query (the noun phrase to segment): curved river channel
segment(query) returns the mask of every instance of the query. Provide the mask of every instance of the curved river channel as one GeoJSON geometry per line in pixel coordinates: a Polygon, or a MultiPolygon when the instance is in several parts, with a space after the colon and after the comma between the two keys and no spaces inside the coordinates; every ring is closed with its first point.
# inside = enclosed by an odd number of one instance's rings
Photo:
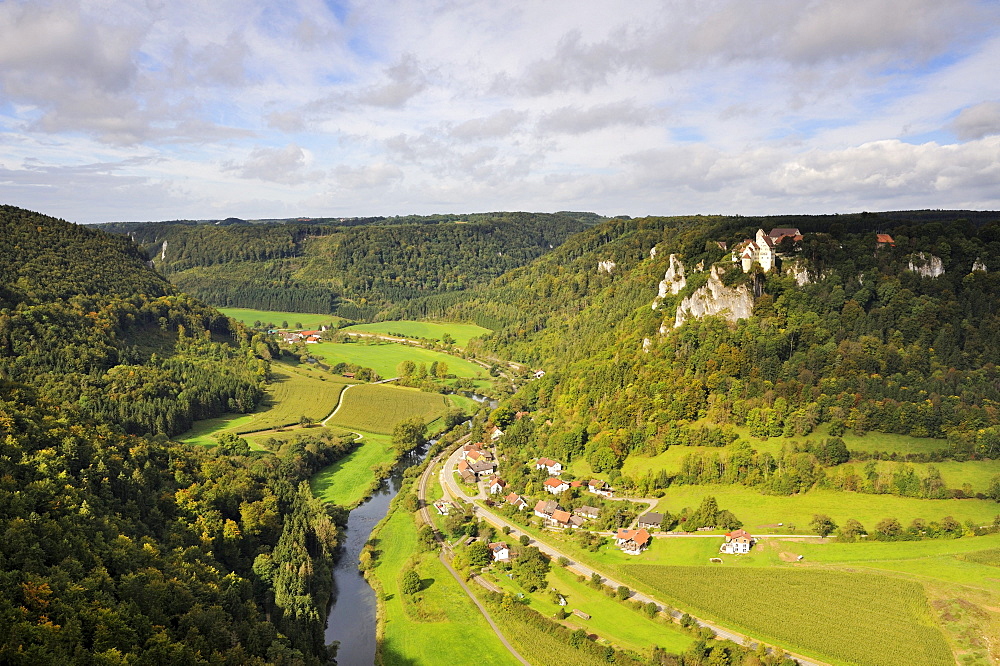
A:
{"type": "Polygon", "coordinates": [[[373,529],[386,515],[391,501],[399,491],[404,470],[423,461],[432,441],[402,457],[388,478],[382,482],[371,498],[350,512],[342,551],[334,571],[333,601],[328,615],[325,642],[340,641],[336,662],[345,666],[373,665],[376,649],[376,602],[375,593],[358,569],[359,556],[373,529]]]}

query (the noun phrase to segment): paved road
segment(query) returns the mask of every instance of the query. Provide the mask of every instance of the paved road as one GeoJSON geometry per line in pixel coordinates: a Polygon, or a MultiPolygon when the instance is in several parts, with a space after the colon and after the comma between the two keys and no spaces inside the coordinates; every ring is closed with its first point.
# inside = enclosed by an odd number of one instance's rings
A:
{"type": "MultiPolygon", "coordinates": [[[[477,606],[501,642],[508,650],[515,659],[525,666],[531,666],[530,662],[526,661],[509,642],[495,623],[484,606],[468,587],[463,579],[451,566],[445,554],[445,548],[442,548],[438,558],[452,575],[469,597],[477,606]]],[[[427,485],[433,470],[442,457],[443,453],[437,455],[427,466],[420,478],[418,486],[418,498],[420,502],[420,514],[426,525],[434,526],[428,507],[426,496],[427,485]]],[[[444,544],[443,537],[435,531],[436,538],[444,544]]],[[[462,442],[467,441],[467,437],[459,440],[460,446],[462,442]]]]}
{"type": "MultiPolygon", "coordinates": [[[[589,577],[596,573],[600,575],[606,585],[616,589],[623,584],[581,563],[577,562],[552,546],[528,535],[531,544],[552,558],[566,557],[570,562],[567,568],[576,573],[589,577]]],[[[441,473],[441,482],[453,498],[459,498],[471,503],[474,499],[463,492],[456,481],[452,470],[457,463],[460,453],[460,448],[448,458],[441,473]]],[[[713,630],[719,637],[730,640],[738,644],[756,645],[757,641],[743,634],[726,628],[712,622],[695,617],[697,623],[713,630]]],[[[473,511],[481,519],[501,529],[506,526],[510,528],[510,534],[516,537],[526,533],[516,525],[482,507],[474,505],[473,511]]],[[[785,654],[803,664],[811,666],[827,666],[826,663],[790,652],[786,650],[785,654]]],[[[631,598],[646,603],[652,602],[662,609],[666,605],[658,600],[635,590],[631,598]]],[[[679,617],[682,613],[672,610],[673,617],[679,617]]],[[[718,539],[720,535],[711,535],[718,539]]]]}

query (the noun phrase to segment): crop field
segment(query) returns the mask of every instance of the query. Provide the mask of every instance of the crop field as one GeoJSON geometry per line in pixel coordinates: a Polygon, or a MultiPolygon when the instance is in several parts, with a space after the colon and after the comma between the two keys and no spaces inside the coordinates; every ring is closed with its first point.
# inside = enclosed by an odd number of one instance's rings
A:
{"type": "Polygon", "coordinates": [[[290,312],[268,311],[240,308],[217,308],[225,315],[242,322],[248,326],[252,326],[255,321],[259,321],[265,324],[272,324],[276,327],[281,327],[282,322],[286,322],[289,328],[296,328],[295,324],[301,324],[303,329],[318,329],[323,325],[334,325],[342,319],[332,314],[317,314],[290,312]]]}
{"type": "Polygon", "coordinates": [[[363,342],[343,343],[322,342],[314,345],[309,345],[309,352],[330,366],[340,362],[352,363],[373,369],[385,379],[398,376],[397,367],[402,361],[409,360],[417,364],[423,363],[429,369],[432,362],[447,363],[448,373],[461,377],[487,377],[487,370],[481,366],[461,358],[444,353],[399,343],[388,343],[384,342],[368,344],[363,342]]]}
{"type": "Polygon", "coordinates": [[[730,510],[744,523],[744,527],[752,533],[762,527],[783,523],[786,527],[791,524],[806,532],[813,514],[827,514],[839,525],[852,517],[871,530],[882,518],[895,517],[906,527],[914,518],[937,521],[948,515],[963,523],[971,519],[981,526],[992,523],[994,516],[1000,512],[1000,505],[991,500],[963,499],[924,499],[901,497],[890,495],[876,495],[828,490],[814,490],[794,496],[773,496],[763,495],[751,488],[723,485],[678,485],[667,488],[666,495],[658,504],[657,511],[666,510],[676,514],[684,507],[696,508],[706,495],[715,496],[721,508],[730,510]]]}
{"type": "Polygon", "coordinates": [[[225,430],[239,435],[275,428],[298,424],[303,414],[316,422],[326,417],[336,406],[345,387],[353,382],[340,377],[321,375],[312,376],[307,372],[282,363],[274,362],[272,368],[273,381],[267,386],[264,403],[256,412],[249,414],[229,414],[195,423],[191,430],[178,437],[178,441],[201,445],[216,445],[215,435],[225,430]]]}
{"type": "Polygon", "coordinates": [[[404,420],[419,416],[427,424],[442,415],[450,405],[444,395],[424,392],[414,389],[381,384],[382,385],[358,385],[343,394],[343,403],[328,424],[344,428],[382,434],[391,434],[395,426],[404,420]]]}
{"type": "Polygon", "coordinates": [[[460,347],[465,347],[471,338],[492,332],[490,330],[474,324],[442,323],[419,321],[401,320],[359,324],[346,327],[342,330],[349,332],[358,332],[373,333],[383,335],[396,335],[413,339],[420,339],[441,340],[444,335],[448,334],[455,340],[455,344],[460,347]]]}
{"type": "Polygon", "coordinates": [[[887,666],[901,664],[954,664],[952,654],[941,632],[929,624],[926,596],[921,584],[870,574],[822,570],[690,567],[671,567],[652,565],[626,565],[621,568],[668,599],[732,626],[805,652],[845,662],[887,666]]]}

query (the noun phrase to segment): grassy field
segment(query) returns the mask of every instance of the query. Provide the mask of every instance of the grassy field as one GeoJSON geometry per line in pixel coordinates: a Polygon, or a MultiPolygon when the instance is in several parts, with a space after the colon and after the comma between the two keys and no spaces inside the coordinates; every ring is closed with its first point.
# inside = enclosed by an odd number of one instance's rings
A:
{"type": "Polygon", "coordinates": [[[229,414],[219,417],[196,422],[191,430],[178,437],[179,441],[201,445],[215,445],[215,434],[226,431],[241,435],[263,430],[297,424],[303,415],[315,421],[325,418],[336,406],[345,387],[353,382],[344,378],[323,374],[318,371],[302,369],[285,363],[273,362],[272,367],[273,381],[267,385],[264,404],[252,414],[229,414]]]}
{"type": "Polygon", "coordinates": [[[705,567],[670,567],[634,564],[623,568],[662,596],[727,624],[806,652],[844,662],[891,666],[906,663],[929,665],[955,663],[942,633],[929,622],[925,592],[919,584],[870,574],[820,570],[705,567]]]}
{"type": "Polygon", "coordinates": [[[354,433],[346,429],[335,427],[324,427],[316,425],[305,429],[295,427],[280,431],[267,431],[259,433],[252,433],[241,436],[250,443],[252,448],[266,449],[265,443],[270,439],[275,439],[283,443],[294,439],[299,436],[304,435],[314,436],[327,434],[338,437],[355,437],[354,433]]]}
{"type": "MultiPolygon", "coordinates": [[[[578,609],[590,615],[592,619],[586,620],[574,615],[564,621],[575,628],[580,627],[609,641],[617,647],[632,650],[638,653],[648,655],[653,644],[674,653],[682,653],[695,641],[690,635],[684,633],[677,625],[667,624],[665,620],[653,620],[586,584],[578,581],[576,575],[564,568],[553,565],[548,576],[548,587],[556,590],[566,598],[568,610],[578,609]]],[[[523,594],[529,599],[529,607],[550,618],[559,607],[549,596],[547,590],[528,593],[515,582],[505,576],[490,575],[490,580],[512,595],[523,594]]]]}
{"type": "Polygon", "coordinates": [[[896,517],[905,527],[915,518],[938,520],[949,515],[964,524],[966,520],[972,520],[981,525],[992,523],[994,516],[1000,512],[1000,505],[990,500],[962,499],[937,500],[910,498],[887,495],[875,495],[827,490],[815,490],[796,496],[769,496],[747,487],[720,485],[677,485],[668,489],[665,497],[658,504],[658,511],[667,510],[675,514],[685,507],[696,508],[705,495],[715,496],[721,508],[730,510],[744,523],[744,527],[751,532],[779,523],[792,524],[806,531],[813,514],[827,514],[838,524],[843,524],[847,519],[854,518],[868,528],[873,528],[876,523],[886,517],[896,517]]]}
{"type": "MultiPolygon", "coordinates": [[[[887,461],[878,461],[876,465],[881,474],[890,474],[896,469],[906,466],[912,467],[917,475],[922,478],[927,476],[929,466],[938,469],[947,488],[961,489],[966,483],[970,486],[973,492],[987,492],[991,479],[1000,474],[1000,460],[980,460],[963,462],[949,461],[930,463],[903,463],[887,461]]],[[[865,463],[850,463],[837,468],[838,474],[845,466],[853,466],[856,473],[861,474],[865,463]]]]}
{"type": "Polygon", "coordinates": [[[460,347],[466,346],[471,338],[491,332],[490,330],[473,324],[447,323],[402,320],[360,324],[349,326],[342,329],[348,332],[361,332],[385,335],[398,335],[413,339],[420,339],[441,340],[444,335],[448,334],[455,340],[455,344],[460,347]]]}
{"type": "Polygon", "coordinates": [[[443,414],[449,406],[448,400],[444,395],[424,392],[414,389],[381,384],[382,385],[359,385],[343,394],[343,403],[328,423],[343,428],[360,430],[381,434],[391,434],[397,423],[410,418],[419,417],[429,423],[443,414]]]}
{"type": "Polygon", "coordinates": [[[336,407],[342,391],[352,382],[342,377],[336,377],[313,370],[300,369],[287,363],[273,362],[271,366],[272,381],[267,387],[263,406],[252,414],[230,414],[197,422],[191,430],[177,438],[179,441],[205,445],[215,445],[215,434],[225,431],[232,432],[238,435],[296,424],[304,416],[316,421],[322,420],[336,407]]]}
{"type": "Polygon", "coordinates": [[[342,319],[332,314],[317,314],[258,310],[241,308],[218,308],[220,312],[251,327],[256,320],[266,324],[273,324],[277,327],[281,326],[282,322],[287,322],[289,328],[294,328],[297,323],[302,325],[302,329],[318,329],[323,325],[334,325],[342,319]]]}
{"type": "Polygon", "coordinates": [[[397,367],[402,361],[409,360],[417,364],[423,363],[429,368],[432,362],[447,363],[448,373],[461,377],[486,377],[488,371],[475,363],[444,353],[398,343],[366,343],[362,342],[342,343],[323,342],[309,346],[310,353],[331,366],[339,362],[352,363],[373,369],[381,376],[387,378],[398,376],[397,367]]]}
{"type": "Polygon", "coordinates": [[[519,663],[503,646],[473,603],[433,553],[420,556],[416,569],[422,581],[422,590],[415,595],[419,600],[409,599],[399,591],[399,581],[402,571],[417,549],[416,528],[412,515],[397,509],[377,529],[377,549],[382,552],[373,573],[381,589],[380,606],[383,621],[380,647],[383,663],[391,665],[440,664],[460,664],[506,665],[519,663]]]}
{"type": "Polygon", "coordinates": [[[317,473],[309,480],[314,495],[330,503],[346,506],[353,506],[367,494],[375,478],[374,467],[392,463],[395,458],[390,436],[361,432],[362,444],[348,455],[317,473]]]}

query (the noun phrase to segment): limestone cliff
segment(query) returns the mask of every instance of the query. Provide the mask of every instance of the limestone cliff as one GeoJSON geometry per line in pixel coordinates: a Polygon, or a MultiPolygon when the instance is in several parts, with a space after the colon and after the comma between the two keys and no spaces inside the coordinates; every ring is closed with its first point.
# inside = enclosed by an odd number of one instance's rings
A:
{"type": "Polygon", "coordinates": [[[686,284],[686,279],[684,266],[675,254],[669,254],[669,265],[663,280],[659,283],[657,296],[654,300],[651,307],[655,311],[659,306],[661,300],[669,294],[676,295],[683,289],[686,284]]]}
{"type": "Polygon", "coordinates": [[[908,264],[908,269],[925,277],[935,278],[945,273],[942,259],[929,253],[920,252],[910,256],[908,264]]]}
{"type": "Polygon", "coordinates": [[[722,270],[717,266],[712,266],[708,282],[679,304],[676,313],[674,327],[679,327],[686,319],[714,315],[720,315],[731,321],[748,318],[752,315],[753,298],[748,287],[744,285],[734,288],[726,287],[721,280],[722,270]]]}

